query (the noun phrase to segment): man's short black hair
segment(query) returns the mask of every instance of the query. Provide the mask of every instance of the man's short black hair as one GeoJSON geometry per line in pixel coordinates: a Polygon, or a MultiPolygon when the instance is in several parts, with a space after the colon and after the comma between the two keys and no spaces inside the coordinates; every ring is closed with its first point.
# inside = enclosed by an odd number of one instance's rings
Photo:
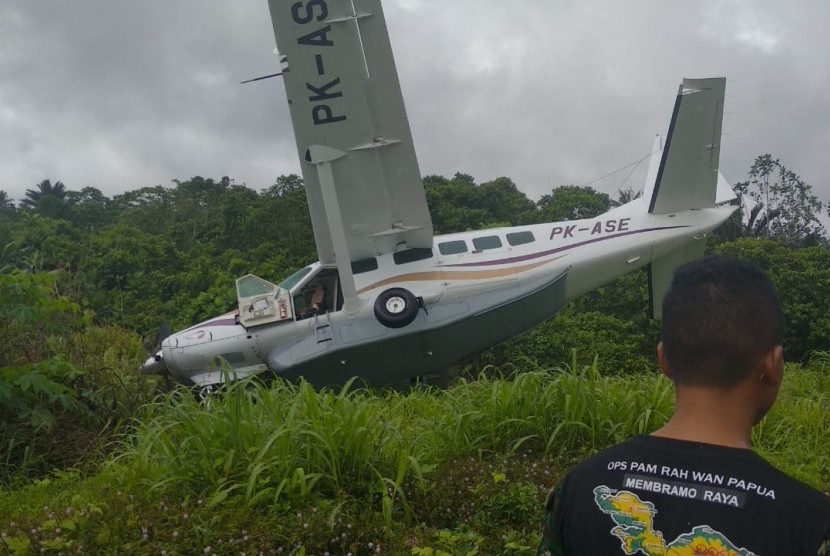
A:
{"type": "Polygon", "coordinates": [[[679,384],[729,389],[739,383],[771,348],[782,345],[784,329],[784,317],[774,286],[761,269],[755,264],[729,257],[718,256],[699,259],[678,268],[663,301],[663,346],[671,377],[679,384]]]}

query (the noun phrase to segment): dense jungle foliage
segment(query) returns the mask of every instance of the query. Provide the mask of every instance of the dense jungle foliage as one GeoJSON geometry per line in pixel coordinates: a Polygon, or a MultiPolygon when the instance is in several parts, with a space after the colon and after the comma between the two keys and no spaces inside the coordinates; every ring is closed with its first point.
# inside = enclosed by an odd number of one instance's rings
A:
{"type": "MultiPolygon", "coordinates": [[[[563,470],[585,454],[660,425],[671,411],[671,386],[655,373],[653,358],[660,327],[647,318],[648,296],[645,272],[634,272],[574,302],[536,330],[456,366],[456,386],[444,391],[378,392],[359,389],[318,393],[303,385],[241,383],[205,407],[160,377],[141,377],[137,372],[164,319],[176,330],[234,307],[234,278],[250,272],[276,282],[317,258],[301,178],[285,175],[260,192],[233,183],[231,178],[176,180],[172,187],[146,187],[109,198],[93,187],[71,190],[60,182],[42,181],[17,205],[0,190],[0,440],[0,553],[257,553],[330,554],[409,553],[418,555],[531,553],[543,496],[563,470]]],[[[787,318],[786,353],[792,364],[780,405],[757,432],[757,447],[771,461],[819,488],[830,489],[830,404],[830,247],[817,217],[823,206],[796,175],[768,155],[759,157],[738,189],[742,209],[710,239],[710,250],[754,260],[768,272],[779,290],[787,318]]],[[[563,186],[532,202],[507,177],[479,184],[467,174],[427,177],[424,182],[436,233],[592,217],[634,196],[625,190],[615,199],[587,187],[563,186]]]]}

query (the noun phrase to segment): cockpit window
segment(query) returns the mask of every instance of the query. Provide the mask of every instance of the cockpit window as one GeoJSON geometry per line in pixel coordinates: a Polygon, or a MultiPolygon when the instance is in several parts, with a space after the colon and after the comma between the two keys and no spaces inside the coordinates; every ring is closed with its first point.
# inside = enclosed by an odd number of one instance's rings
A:
{"type": "Polygon", "coordinates": [[[247,298],[272,293],[278,288],[274,284],[258,277],[253,275],[248,275],[237,280],[237,284],[238,297],[243,298],[247,298]]]}
{"type": "Polygon", "coordinates": [[[312,267],[306,267],[291,275],[282,281],[279,285],[280,288],[284,289],[289,291],[307,275],[312,269],[312,267]]]}

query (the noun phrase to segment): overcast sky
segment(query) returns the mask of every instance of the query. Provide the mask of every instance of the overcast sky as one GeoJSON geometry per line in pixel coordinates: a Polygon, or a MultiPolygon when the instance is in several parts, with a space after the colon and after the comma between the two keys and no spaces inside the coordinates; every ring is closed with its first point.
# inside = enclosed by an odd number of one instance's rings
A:
{"type": "MultiPolygon", "coordinates": [[[[530,197],[537,198],[558,184],[584,184],[648,155],[654,134],[666,132],[678,85],[683,77],[728,77],[721,170],[731,182],[743,180],[756,155],[769,152],[805,179],[826,203],[830,200],[830,3],[826,0],[628,0],[387,0],[383,1],[422,174],[470,173],[480,182],[507,175],[530,197]]],[[[108,195],[198,175],[217,179],[226,175],[257,190],[269,186],[281,174],[300,173],[283,86],[279,78],[242,86],[239,81],[278,70],[267,0],[0,0],[0,189],[17,199],[43,179],[60,180],[71,190],[93,185],[108,195]]],[[[644,167],[625,182],[627,170],[592,185],[612,195],[621,185],[641,187],[644,167]]]]}

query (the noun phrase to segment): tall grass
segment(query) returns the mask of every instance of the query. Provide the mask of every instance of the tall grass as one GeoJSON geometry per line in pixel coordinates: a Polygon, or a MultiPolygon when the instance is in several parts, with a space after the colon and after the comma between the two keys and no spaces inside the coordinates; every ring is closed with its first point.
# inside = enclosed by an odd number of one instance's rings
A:
{"type": "Polygon", "coordinates": [[[132,478],[158,489],[184,486],[194,493],[209,493],[209,504],[217,504],[229,497],[242,497],[247,504],[289,504],[314,492],[332,497],[341,491],[352,492],[376,485],[378,491],[385,480],[407,474],[418,455],[403,440],[400,416],[388,412],[383,401],[362,390],[316,393],[307,383],[297,386],[278,383],[269,388],[255,382],[242,382],[232,385],[223,395],[212,399],[205,407],[186,396],[170,395],[149,407],[152,417],[140,426],[129,442],[131,448],[120,457],[133,472],[132,478]]]}
{"type": "Polygon", "coordinates": [[[407,481],[420,482],[437,465],[464,454],[513,453],[521,448],[557,455],[590,452],[657,427],[668,417],[671,407],[670,383],[658,376],[601,377],[595,365],[583,368],[522,373],[510,380],[498,377],[463,383],[449,390],[416,389],[406,394],[391,392],[380,395],[349,385],[339,391],[327,390],[317,393],[308,384],[294,385],[279,382],[269,387],[253,382],[238,382],[204,406],[178,393],[165,397],[148,407],[148,416],[125,443],[126,449],[118,460],[128,471],[129,480],[154,489],[181,488],[205,495],[212,505],[231,497],[243,499],[245,503],[290,506],[311,495],[333,496],[340,492],[352,494],[369,493],[379,498],[388,512],[393,502],[408,511],[403,485],[407,481]]]}
{"type": "MultiPolygon", "coordinates": [[[[623,440],[659,428],[671,414],[673,398],[670,382],[660,375],[600,376],[595,362],[590,366],[521,373],[509,378],[486,376],[445,390],[415,389],[405,394],[394,392],[378,394],[351,384],[339,391],[327,390],[318,393],[307,384],[295,385],[278,382],[267,387],[252,381],[236,383],[206,406],[176,392],[148,406],[148,416],[125,442],[126,448],[118,460],[130,481],[156,490],[179,489],[206,496],[211,505],[233,497],[249,505],[276,505],[288,508],[311,496],[370,495],[381,501],[388,512],[393,503],[408,511],[404,482],[422,482],[435,467],[460,456],[527,450],[573,460],[623,440]]],[[[753,434],[758,451],[786,470],[817,486],[830,485],[830,373],[806,371],[796,366],[790,369],[778,405],[753,434]]]]}
{"type": "Polygon", "coordinates": [[[753,431],[753,445],[758,452],[786,472],[825,491],[830,493],[830,358],[828,352],[819,352],[807,369],[796,364],[788,366],[782,389],[777,402],[770,413],[753,431]]]}
{"type": "MultiPolygon", "coordinates": [[[[529,552],[538,541],[534,528],[546,492],[572,463],[600,449],[661,426],[672,412],[673,399],[671,383],[659,374],[602,376],[594,365],[518,373],[504,378],[491,368],[477,381],[462,382],[449,390],[414,389],[406,393],[369,391],[351,384],[342,389],[317,392],[306,384],[239,382],[206,403],[197,403],[185,389],[160,398],[147,407],[99,475],[90,477],[75,472],[45,480],[21,491],[4,490],[0,495],[0,532],[10,532],[5,542],[26,543],[32,547],[82,547],[96,553],[112,547],[132,553],[199,553],[220,542],[256,547],[305,547],[313,553],[365,553],[369,542],[383,542],[385,553],[407,553],[415,546],[433,546],[452,553],[516,554],[518,547],[529,552]]],[[[752,435],[756,449],[778,467],[827,492],[830,488],[830,374],[818,359],[805,368],[789,366],[778,404],[752,435]]]]}

